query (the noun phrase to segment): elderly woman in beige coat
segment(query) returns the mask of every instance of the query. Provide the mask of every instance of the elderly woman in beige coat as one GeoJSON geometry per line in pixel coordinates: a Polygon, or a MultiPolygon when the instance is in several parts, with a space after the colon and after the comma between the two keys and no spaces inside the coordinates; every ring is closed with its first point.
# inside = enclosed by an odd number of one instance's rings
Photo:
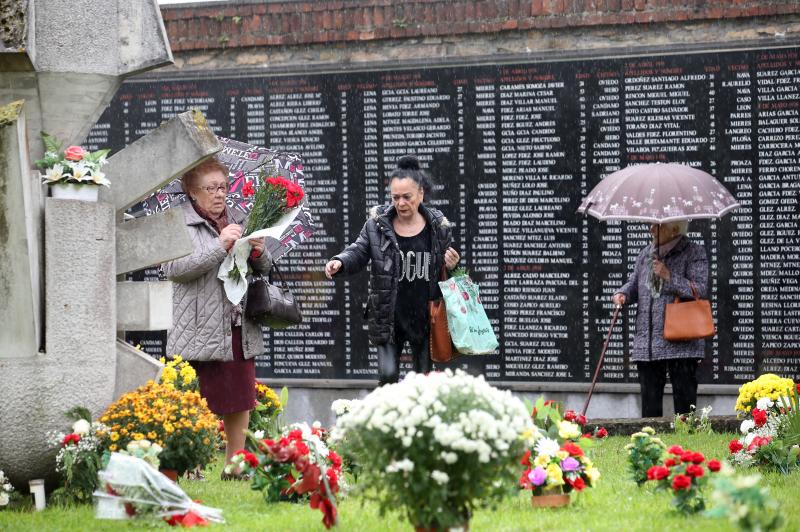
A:
{"type": "MultiPolygon", "coordinates": [[[[168,333],[167,354],[179,354],[192,363],[198,374],[201,395],[206,399],[212,412],[223,417],[227,437],[226,462],[238,450],[244,447],[244,434],[249,422],[249,415],[256,402],[254,357],[264,352],[262,329],[258,324],[246,320],[242,311],[245,301],[233,306],[224,293],[223,284],[217,277],[219,267],[236,240],[241,237],[244,215],[227,207],[228,169],[213,157],[192,169],[181,178],[182,185],[190,200],[181,206],[194,249],[192,254],[163,265],[167,278],[173,282],[173,327],[168,333]]],[[[272,262],[262,239],[251,239],[252,252],[249,261],[253,270],[268,274],[272,262]]]]}

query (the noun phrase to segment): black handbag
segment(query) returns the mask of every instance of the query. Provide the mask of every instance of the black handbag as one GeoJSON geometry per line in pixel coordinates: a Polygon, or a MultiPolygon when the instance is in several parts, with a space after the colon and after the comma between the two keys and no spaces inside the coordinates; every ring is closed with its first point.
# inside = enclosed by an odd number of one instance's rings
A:
{"type": "Polygon", "coordinates": [[[302,314],[300,306],[286,284],[275,263],[272,268],[280,281],[280,286],[270,283],[268,279],[261,275],[254,276],[249,283],[247,293],[247,298],[245,306],[245,317],[257,323],[275,329],[283,329],[302,322],[302,314]]]}

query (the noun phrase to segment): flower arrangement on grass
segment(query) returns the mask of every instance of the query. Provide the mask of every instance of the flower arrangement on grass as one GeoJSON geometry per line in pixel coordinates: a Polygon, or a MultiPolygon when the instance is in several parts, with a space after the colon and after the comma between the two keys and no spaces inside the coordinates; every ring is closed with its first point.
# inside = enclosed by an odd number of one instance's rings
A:
{"type": "Polygon", "coordinates": [[[661,439],[655,436],[655,430],[650,427],[643,427],[642,430],[630,436],[631,442],[624,447],[628,452],[628,470],[636,484],[641,487],[649,478],[647,473],[652,467],[661,463],[665,457],[667,446],[661,439]]]}
{"type": "Polygon", "coordinates": [[[724,464],[721,470],[711,481],[714,491],[712,495],[713,507],[705,511],[706,516],[714,518],[727,518],[731,524],[744,531],[765,532],[781,528],[784,522],[779,503],[769,492],[767,488],[760,485],[762,476],[757,473],[745,476],[733,474],[732,468],[724,464]]]}
{"type": "Polygon", "coordinates": [[[793,385],[787,396],[782,396],[775,400],[769,397],[761,397],[750,411],[750,417],[742,421],[740,428],[742,436],[731,441],[728,446],[730,452],[729,460],[732,464],[740,466],[762,466],[775,469],[785,474],[800,465],[800,407],[797,388],[793,385]]]}
{"type": "Polygon", "coordinates": [[[165,364],[159,382],[182,391],[197,391],[199,388],[199,384],[195,370],[188,361],[183,360],[180,355],[175,355],[168,361],[163,357],[160,358],[161,363],[165,364]]]}
{"type": "Polygon", "coordinates": [[[653,466],[647,470],[647,480],[655,482],[657,490],[670,491],[673,495],[672,503],[680,513],[687,515],[696,513],[705,509],[705,499],[703,491],[708,481],[707,472],[714,473],[721,469],[721,463],[717,460],[709,460],[706,464],[706,459],[702,453],[696,452],[674,445],[668,449],[669,457],[660,465],[653,466]]]}
{"type": "Polygon", "coordinates": [[[49,438],[51,446],[59,448],[56,457],[56,472],[61,476],[61,484],[51,495],[51,500],[56,504],[65,506],[75,504],[91,503],[92,495],[97,486],[97,472],[101,469],[102,447],[102,439],[106,433],[107,428],[102,423],[92,423],[90,413],[86,408],[76,407],[67,412],[67,416],[75,419],[70,432],[51,432],[49,438]]]}
{"type": "Polygon", "coordinates": [[[110,182],[100,168],[107,162],[106,157],[110,150],[106,149],[90,152],[79,146],[70,146],[62,150],[62,142],[47,133],[42,132],[42,137],[45,147],[45,153],[43,158],[35,162],[36,166],[43,172],[40,176],[45,184],[51,185],[59,183],[86,185],[97,185],[110,186],[110,182]]]}
{"type": "Polygon", "coordinates": [[[676,415],[673,424],[675,432],[679,434],[688,434],[705,433],[709,434],[713,432],[709,419],[709,415],[712,409],[710,405],[703,408],[698,412],[695,405],[690,405],[689,413],[676,415]]]}
{"type": "Polygon", "coordinates": [[[14,489],[6,477],[4,472],[0,469],[0,509],[6,507],[9,503],[14,489]]]}
{"type": "Polygon", "coordinates": [[[761,399],[768,399],[775,403],[782,397],[788,396],[795,387],[794,382],[790,379],[767,373],[760,376],[754,380],[743,384],[740,388],[735,407],[736,411],[742,414],[748,414],[751,410],[757,406],[757,402],[761,399]]]}
{"type": "Polygon", "coordinates": [[[473,377],[459,370],[455,372],[448,370],[424,375],[411,373],[401,382],[380,387],[361,400],[350,401],[348,411],[339,417],[331,438],[356,460],[360,469],[358,488],[378,503],[381,516],[388,511],[403,510],[413,526],[442,529],[463,526],[475,509],[491,505],[513,490],[519,460],[533,434],[534,428],[524,404],[508,391],[501,391],[486,383],[483,377],[473,377]]]}
{"type": "Polygon", "coordinates": [[[254,445],[256,451],[239,450],[234,456],[231,463],[225,469],[228,474],[251,474],[251,488],[262,493],[267,502],[307,498],[312,509],[319,509],[323,514],[323,525],[329,528],[337,523],[336,495],[342,486],[341,460],[335,452],[329,449],[323,440],[324,430],[317,426],[309,427],[306,423],[290,425],[279,438],[258,440],[249,432],[248,437],[254,445]]]}
{"type": "Polygon", "coordinates": [[[530,490],[534,496],[553,494],[565,494],[594,486],[601,475],[585,452],[592,446],[591,436],[582,437],[581,428],[586,422],[586,418],[569,410],[561,417],[559,404],[539,397],[533,410],[533,417],[536,428],[533,446],[526,450],[521,462],[526,468],[519,480],[520,487],[530,490]]]}
{"type": "Polygon", "coordinates": [[[163,448],[160,457],[161,467],[182,472],[206,465],[213,460],[216,446],[218,421],[208,408],[205,400],[195,391],[181,391],[172,385],[151,382],[124,395],[111,405],[99,420],[108,426],[108,432],[104,440],[105,448],[112,452],[125,448],[129,442],[147,439],[163,448]]]}

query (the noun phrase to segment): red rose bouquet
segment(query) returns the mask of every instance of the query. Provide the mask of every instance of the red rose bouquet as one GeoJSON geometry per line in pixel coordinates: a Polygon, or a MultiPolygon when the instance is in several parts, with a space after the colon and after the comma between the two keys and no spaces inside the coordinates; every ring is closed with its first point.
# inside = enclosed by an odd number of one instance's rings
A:
{"type": "Polygon", "coordinates": [[[243,189],[243,196],[248,197],[254,196],[254,204],[250,213],[244,234],[248,235],[256,231],[274,226],[283,215],[300,205],[304,197],[304,192],[300,186],[282,177],[271,176],[262,172],[259,178],[262,182],[260,187],[254,191],[251,183],[247,183],[243,189]]]}
{"type": "Polygon", "coordinates": [[[266,502],[307,498],[312,509],[320,509],[323,514],[323,524],[328,528],[336,524],[337,516],[335,494],[339,492],[341,486],[342,464],[341,458],[333,451],[329,449],[323,440],[324,429],[303,424],[289,425],[280,438],[273,440],[269,439],[257,440],[250,433],[249,437],[254,440],[256,453],[240,450],[233,458],[231,464],[226,467],[226,473],[252,474],[251,489],[262,492],[266,502]]]}
{"type": "Polygon", "coordinates": [[[673,445],[668,450],[669,456],[662,464],[650,467],[647,472],[647,480],[657,482],[656,490],[670,490],[673,494],[672,503],[679,512],[687,515],[696,513],[705,509],[705,499],[703,495],[703,490],[708,481],[707,472],[716,473],[721,469],[721,463],[717,460],[706,460],[702,453],[696,452],[673,445]]]}

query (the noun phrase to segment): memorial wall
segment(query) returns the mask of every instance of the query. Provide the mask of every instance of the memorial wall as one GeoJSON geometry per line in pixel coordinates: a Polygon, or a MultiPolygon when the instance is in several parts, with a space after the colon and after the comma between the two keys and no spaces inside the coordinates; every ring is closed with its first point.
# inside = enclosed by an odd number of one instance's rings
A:
{"type": "MultiPolygon", "coordinates": [[[[800,47],[770,49],[598,58],[491,65],[403,68],[397,65],[375,70],[274,75],[221,71],[126,82],[90,134],[87,145],[118,150],[190,106],[202,110],[216,134],[303,156],[307,190],[317,225],[315,237],[283,258],[282,266],[305,310],[305,323],[284,331],[265,331],[267,350],[257,361],[257,377],[276,379],[377,379],[376,352],[368,344],[363,309],[367,294],[367,274],[330,283],[322,273],[326,260],[356,238],[370,206],[387,202],[386,179],[400,155],[415,153],[438,182],[432,202],[455,224],[455,242],[473,279],[480,284],[482,299],[501,344],[498,355],[460,358],[458,365],[483,374],[492,382],[589,382],[611,320],[611,294],[627,280],[638,252],[650,239],[645,224],[602,222],[575,214],[581,199],[604,175],[634,163],[677,162],[699,167],[720,178],[743,206],[720,221],[697,221],[690,225],[690,236],[704,244],[709,257],[711,297],[718,328],[700,370],[700,384],[739,384],[767,371],[800,379],[800,47]]],[[[612,338],[599,382],[636,383],[636,369],[628,361],[627,346],[633,333],[635,309],[628,309],[612,338]]],[[[128,333],[128,339],[154,354],[163,355],[165,333],[128,333]]],[[[157,269],[138,273],[137,279],[157,278],[157,269]]]]}

